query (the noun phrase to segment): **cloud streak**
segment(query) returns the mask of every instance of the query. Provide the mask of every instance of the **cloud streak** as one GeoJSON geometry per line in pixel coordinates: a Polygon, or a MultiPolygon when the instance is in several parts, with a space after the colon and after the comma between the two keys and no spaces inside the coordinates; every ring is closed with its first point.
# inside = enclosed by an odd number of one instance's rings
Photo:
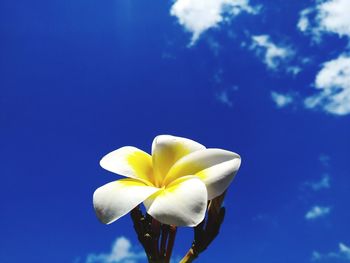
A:
{"type": "Polygon", "coordinates": [[[318,218],[323,217],[329,214],[331,210],[330,207],[317,206],[313,206],[307,213],[306,212],[305,219],[309,220],[313,220],[318,218]]]}
{"type": "Polygon", "coordinates": [[[320,180],[318,181],[309,182],[305,182],[305,186],[307,186],[311,188],[311,189],[315,191],[319,191],[325,189],[329,189],[330,187],[330,176],[328,174],[324,174],[320,180]]]}
{"type": "Polygon", "coordinates": [[[233,103],[229,97],[228,92],[225,90],[222,91],[216,94],[216,96],[215,96],[218,102],[223,103],[221,104],[225,105],[229,107],[232,107],[233,105],[233,103]]]}
{"type": "Polygon", "coordinates": [[[319,252],[315,251],[312,254],[311,260],[314,261],[322,261],[327,260],[338,259],[343,261],[350,262],[350,247],[347,246],[343,243],[339,243],[339,247],[338,251],[334,252],[331,252],[323,254],[319,252]]]}

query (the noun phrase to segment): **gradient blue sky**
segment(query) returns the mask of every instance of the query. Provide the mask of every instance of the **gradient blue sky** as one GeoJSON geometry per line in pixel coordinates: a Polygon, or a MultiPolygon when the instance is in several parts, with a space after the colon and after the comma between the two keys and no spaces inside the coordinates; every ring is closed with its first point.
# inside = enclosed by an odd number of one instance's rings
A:
{"type": "MultiPolygon", "coordinates": [[[[96,188],[119,177],[99,168],[99,160],[103,155],[121,146],[130,145],[149,151],[154,137],[159,134],[170,134],[191,138],[207,146],[233,150],[242,156],[242,167],[230,188],[225,202],[227,213],[220,235],[208,250],[202,254],[198,262],[274,263],[350,262],[350,178],[349,160],[350,152],[350,66],[349,61],[350,23],[341,12],[350,11],[348,0],[310,1],[241,1],[233,13],[229,3],[223,10],[220,4],[217,15],[225,21],[207,21],[207,30],[200,31],[200,36],[190,45],[194,31],[191,25],[209,17],[201,12],[195,21],[181,12],[170,14],[175,2],[163,0],[73,1],[55,0],[11,1],[1,0],[0,5],[0,173],[1,177],[0,258],[1,263],[24,262],[63,262],[86,263],[89,254],[108,253],[115,239],[124,235],[133,245],[132,250],[138,253],[140,249],[128,215],[109,226],[101,225],[95,217],[92,205],[92,194],[96,188]],[[326,24],[334,15],[339,26],[326,24]],[[309,21],[305,28],[298,23],[302,17],[309,21]],[[340,7],[335,14],[326,4],[340,7]],[[321,74],[322,78],[318,83],[314,80],[321,74]]],[[[187,227],[179,230],[174,255],[182,255],[190,245],[192,232],[187,227]]],[[[135,261],[144,262],[136,257],[135,261]]]]}

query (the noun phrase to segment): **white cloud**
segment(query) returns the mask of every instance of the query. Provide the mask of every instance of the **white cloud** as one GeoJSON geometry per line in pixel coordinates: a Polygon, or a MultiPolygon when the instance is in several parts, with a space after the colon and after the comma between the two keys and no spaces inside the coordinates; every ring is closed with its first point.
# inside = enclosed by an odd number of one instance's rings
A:
{"type": "Polygon", "coordinates": [[[310,220],[325,216],[330,213],[330,207],[313,206],[315,207],[312,208],[306,213],[305,218],[308,220],[310,220]]]}
{"type": "Polygon", "coordinates": [[[314,251],[312,254],[311,260],[314,261],[319,261],[335,259],[339,259],[345,261],[350,261],[350,247],[349,247],[342,243],[339,243],[339,250],[336,252],[330,252],[325,254],[319,253],[321,252],[314,251]]]}
{"type": "MultiPolygon", "coordinates": [[[[317,75],[314,85],[320,91],[315,95],[306,98],[304,102],[306,107],[310,109],[318,108],[335,115],[343,115],[350,114],[350,56],[347,52],[343,52],[339,57],[324,63],[322,68],[317,75]]],[[[340,37],[347,37],[350,45],[350,0],[317,0],[315,7],[310,7],[301,11],[298,26],[299,30],[311,36],[315,42],[321,42],[323,34],[336,34],[340,37]]]]}
{"type": "Polygon", "coordinates": [[[350,0],[329,0],[327,1],[318,1],[315,7],[306,8],[300,12],[300,17],[297,26],[299,30],[307,34],[311,35],[316,42],[320,42],[322,33],[332,33],[337,34],[340,36],[345,36],[350,37],[350,0]]]}
{"type": "Polygon", "coordinates": [[[350,114],[350,56],[346,54],[342,54],[337,58],[333,60],[327,62],[323,64],[323,68],[319,72],[316,77],[315,83],[315,87],[320,90],[320,92],[312,96],[305,99],[305,104],[306,108],[320,108],[329,113],[337,115],[343,115],[350,114]]]}
{"type": "MultiPolygon", "coordinates": [[[[285,69],[288,73],[288,71],[294,72],[294,70],[289,70],[288,67],[280,66],[285,62],[291,58],[294,54],[294,51],[289,47],[280,45],[280,47],[271,41],[270,36],[266,35],[256,35],[252,37],[252,44],[250,47],[251,50],[255,50],[257,56],[262,57],[263,61],[269,69],[274,70],[278,70],[281,68],[285,69]]],[[[300,71],[296,72],[297,73],[300,71]]]]}
{"type": "Polygon", "coordinates": [[[176,0],[171,9],[170,13],[178,18],[179,23],[188,31],[192,33],[192,37],[191,44],[194,44],[199,38],[202,33],[211,28],[218,27],[222,23],[238,15],[243,12],[254,14],[258,13],[260,8],[258,7],[253,7],[249,4],[249,0],[176,0]]]}
{"type": "Polygon", "coordinates": [[[113,244],[110,253],[90,254],[88,255],[86,259],[86,263],[135,263],[141,260],[145,261],[146,257],[144,252],[137,252],[132,246],[131,242],[126,238],[122,236],[122,237],[117,238],[115,242],[113,244]]]}
{"type": "Polygon", "coordinates": [[[293,96],[289,94],[285,94],[279,93],[272,91],[271,93],[271,97],[272,99],[275,103],[278,108],[282,108],[287,106],[294,102],[294,98],[293,96]]]}
{"type": "Polygon", "coordinates": [[[324,189],[329,189],[330,187],[330,179],[329,175],[325,174],[319,181],[311,182],[307,182],[305,183],[306,185],[311,187],[312,190],[317,191],[324,189]]]}
{"type": "Polygon", "coordinates": [[[330,0],[319,4],[317,8],[318,10],[318,14],[317,18],[321,26],[322,30],[335,33],[341,36],[346,36],[350,37],[350,0],[330,0]]]}

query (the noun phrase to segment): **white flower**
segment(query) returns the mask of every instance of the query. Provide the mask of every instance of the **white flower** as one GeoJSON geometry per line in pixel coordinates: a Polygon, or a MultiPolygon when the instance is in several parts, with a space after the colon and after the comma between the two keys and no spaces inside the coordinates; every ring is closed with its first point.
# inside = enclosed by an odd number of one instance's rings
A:
{"type": "Polygon", "coordinates": [[[143,202],[148,213],[161,223],[179,226],[195,226],[201,222],[205,216],[207,201],[219,196],[226,190],[240,167],[241,160],[239,155],[229,151],[218,149],[207,149],[202,145],[189,139],[167,135],[160,135],[155,138],[152,145],[152,156],[134,147],[126,146],[112,152],[103,157],[100,164],[104,169],[128,177],[107,184],[97,189],[93,197],[93,202],[96,213],[101,222],[109,224],[125,215],[138,205],[143,202]]]}

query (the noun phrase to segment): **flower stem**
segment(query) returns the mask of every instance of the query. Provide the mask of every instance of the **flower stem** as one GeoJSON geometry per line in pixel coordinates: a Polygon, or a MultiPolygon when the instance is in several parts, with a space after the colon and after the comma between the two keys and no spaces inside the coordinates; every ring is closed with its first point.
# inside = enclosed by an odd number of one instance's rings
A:
{"type": "Polygon", "coordinates": [[[179,263],[190,263],[194,261],[194,260],[199,256],[195,254],[192,248],[187,252],[187,253],[181,260],[179,263]]]}
{"type": "Polygon", "coordinates": [[[160,252],[160,256],[161,258],[165,258],[166,254],[166,249],[167,241],[169,233],[170,228],[169,225],[164,225],[164,224],[161,226],[162,230],[161,237],[160,252]]]}
{"type": "Polygon", "coordinates": [[[169,263],[171,256],[175,240],[176,232],[177,229],[176,226],[162,224],[147,213],[144,215],[139,207],[135,207],[131,212],[131,217],[134,224],[134,227],[140,242],[143,246],[148,259],[148,263],[169,263]]]}
{"type": "Polygon", "coordinates": [[[156,220],[153,217],[152,220],[152,226],[151,224],[152,229],[151,232],[152,230],[153,248],[153,254],[155,259],[159,259],[160,256],[159,251],[159,246],[160,228],[160,223],[156,220]]]}
{"type": "Polygon", "coordinates": [[[165,258],[165,262],[170,262],[170,259],[172,252],[175,240],[177,228],[175,227],[177,226],[171,225],[169,231],[169,237],[166,252],[165,258]]]}
{"type": "Polygon", "coordinates": [[[194,261],[199,255],[201,253],[211,244],[218,234],[225,215],[225,209],[222,205],[225,195],[225,191],[223,194],[210,201],[208,207],[208,212],[206,218],[198,225],[194,229],[194,239],[191,247],[183,258],[179,263],[186,263],[194,261]]]}

